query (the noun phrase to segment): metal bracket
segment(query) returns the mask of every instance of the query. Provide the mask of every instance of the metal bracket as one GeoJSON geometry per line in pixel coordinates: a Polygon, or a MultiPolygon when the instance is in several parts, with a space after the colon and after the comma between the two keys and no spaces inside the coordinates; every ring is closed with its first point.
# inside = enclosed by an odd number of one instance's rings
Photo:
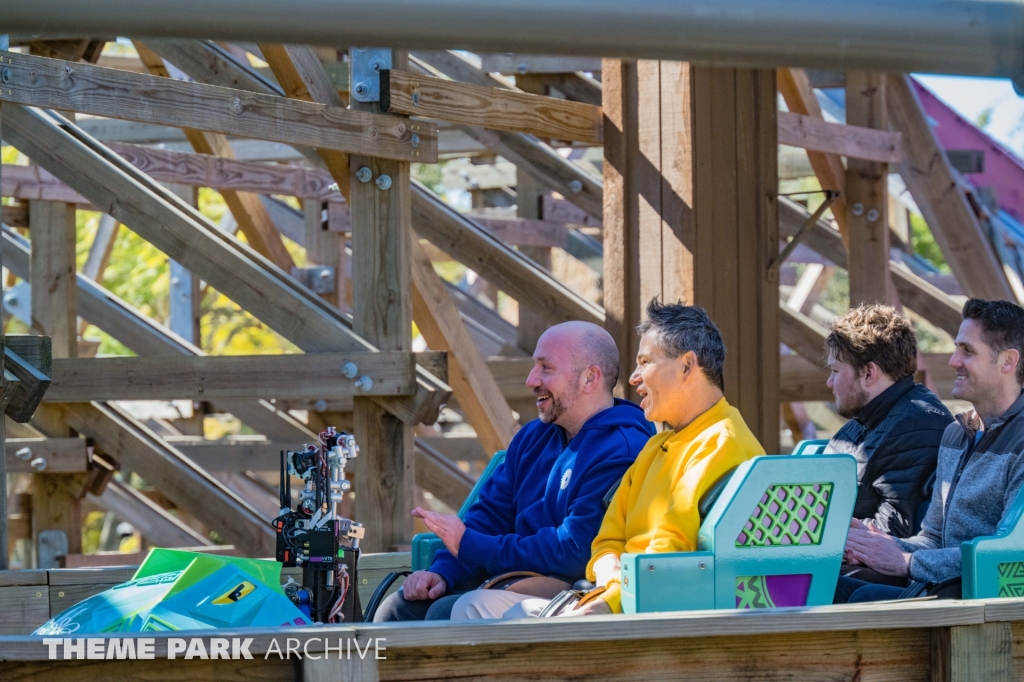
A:
{"type": "Polygon", "coordinates": [[[327,294],[334,293],[336,289],[336,272],[334,267],[324,266],[315,266],[304,268],[293,267],[291,274],[301,283],[317,294],[327,294]]]}
{"type": "Polygon", "coordinates": [[[353,47],[349,49],[350,67],[350,94],[353,99],[359,102],[368,103],[379,102],[381,90],[380,83],[380,72],[392,68],[392,50],[387,48],[353,47]]]}

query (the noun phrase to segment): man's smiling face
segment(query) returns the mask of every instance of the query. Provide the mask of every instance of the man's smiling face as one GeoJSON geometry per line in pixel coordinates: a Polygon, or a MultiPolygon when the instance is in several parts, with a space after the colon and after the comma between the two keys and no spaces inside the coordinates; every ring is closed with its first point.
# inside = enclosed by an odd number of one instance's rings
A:
{"type": "Polygon", "coordinates": [[[563,334],[549,332],[543,335],[538,342],[533,358],[534,366],[526,382],[535,394],[539,418],[545,423],[556,423],[561,416],[573,406],[580,394],[580,382],[581,368],[576,367],[576,359],[572,348],[563,334]]]}

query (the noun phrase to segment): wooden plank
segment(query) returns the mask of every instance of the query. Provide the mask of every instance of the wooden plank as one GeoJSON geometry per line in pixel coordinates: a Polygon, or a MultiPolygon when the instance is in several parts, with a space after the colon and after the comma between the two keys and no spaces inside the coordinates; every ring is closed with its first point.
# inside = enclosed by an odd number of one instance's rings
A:
{"type": "MultiPolygon", "coordinates": [[[[87,199],[62,183],[44,170],[35,166],[26,166],[10,164],[3,164],[2,181],[0,188],[3,196],[10,197],[23,201],[37,200],[56,201],[75,204],[90,204],[87,199]]],[[[27,210],[25,216],[26,221],[28,217],[27,210]]]]}
{"type": "Polygon", "coordinates": [[[32,252],[31,268],[32,294],[32,325],[37,332],[51,337],[53,356],[62,358],[73,357],[77,354],[77,299],[75,253],[75,208],[72,204],[44,201],[33,201],[30,205],[30,228],[35,247],[32,252]]]}
{"type": "Polygon", "coordinates": [[[253,398],[287,398],[291,399],[346,396],[409,395],[415,392],[414,354],[407,352],[376,352],[372,353],[324,353],[284,355],[198,357],[113,357],[54,361],[53,380],[45,400],[52,402],[88,402],[94,400],[119,400],[253,398]],[[342,376],[342,369],[349,361],[357,366],[358,375],[350,379],[342,376]],[[363,376],[371,377],[372,386],[365,390],[354,385],[363,376]]]}
{"type": "MultiPolygon", "coordinates": [[[[235,239],[221,231],[200,214],[141,173],[67,123],[59,127],[45,113],[11,105],[4,136],[67,182],[95,197],[101,203],[111,207],[112,215],[235,301],[308,352],[325,351],[375,350],[373,346],[350,330],[351,321],[235,239]],[[84,167],[94,168],[92,173],[79,172],[84,167]]],[[[435,420],[439,409],[450,393],[449,388],[418,368],[417,397],[376,397],[377,401],[410,423],[435,420]]]]}
{"type": "MultiPolygon", "coordinates": [[[[108,483],[101,495],[88,494],[88,499],[99,507],[132,524],[151,545],[162,547],[189,547],[212,546],[214,543],[182,522],[134,488],[120,481],[113,480],[108,483]]],[[[200,509],[191,509],[198,513],[200,509]]]]}
{"type": "Polygon", "coordinates": [[[325,200],[342,197],[338,191],[329,188],[335,182],[328,172],[317,169],[303,168],[299,166],[255,161],[245,161],[208,154],[180,152],[134,144],[112,142],[107,145],[135,167],[160,181],[214,188],[220,190],[230,189],[267,194],[273,194],[325,200]]]}
{"type": "Polygon", "coordinates": [[[473,342],[455,306],[429,260],[416,241],[412,241],[413,318],[430,349],[448,351],[448,381],[467,419],[476,432],[486,451],[496,451],[507,447],[517,428],[511,409],[473,342]]]}
{"type": "Polygon", "coordinates": [[[976,680],[991,680],[995,682],[1008,682],[1014,678],[1012,624],[1008,622],[995,622],[964,626],[956,626],[933,632],[932,652],[933,658],[933,670],[932,681],[937,682],[964,682],[976,680]]]}
{"type": "Polygon", "coordinates": [[[390,116],[344,109],[193,82],[179,81],[83,64],[68,64],[62,61],[10,52],[4,52],[5,63],[9,61],[13,77],[0,94],[1,100],[25,105],[70,110],[94,115],[181,127],[253,138],[430,163],[437,162],[437,133],[435,125],[423,122],[407,122],[390,116]],[[416,134],[419,140],[415,147],[410,139],[416,134]]]}
{"type": "MultiPolygon", "coordinates": [[[[890,303],[892,287],[886,273],[890,255],[890,231],[888,223],[888,163],[851,157],[847,163],[846,188],[845,200],[847,209],[849,293],[851,307],[867,303],[890,303]]],[[[846,107],[848,123],[881,130],[887,127],[885,99],[885,74],[851,71],[846,74],[846,107]]]]}
{"type": "Polygon", "coordinates": [[[891,73],[886,80],[886,102],[891,126],[902,133],[905,160],[899,167],[900,174],[931,230],[954,274],[970,296],[991,299],[1017,300],[984,229],[969,203],[919,103],[909,76],[891,73]]]}
{"type": "Polygon", "coordinates": [[[8,473],[30,473],[34,471],[29,462],[39,457],[46,461],[46,473],[83,473],[87,470],[88,458],[85,440],[77,438],[8,438],[5,442],[7,469],[8,473]],[[17,455],[25,449],[29,452],[22,455],[17,455]]]}
{"type": "Polygon", "coordinates": [[[3,224],[13,227],[28,228],[28,205],[24,202],[2,206],[2,220],[3,224]]]}
{"type": "MultiPolygon", "coordinates": [[[[804,69],[782,68],[777,71],[778,90],[782,95],[790,112],[817,119],[823,120],[821,110],[804,69]]],[[[808,150],[807,156],[822,189],[838,190],[845,194],[845,170],[838,155],[808,150]]],[[[833,204],[831,208],[845,243],[847,233],[846,226],[847,207],[845,199],[841,195],[833,204]]]]}
{"type": "Polygon", "coordinates": [[[827,329],[810,318],[788,307],[784,303],[780,303],[780,323],[779,328],[781,341],[813,365],[822,366],[827,356],[824,343],[828,333],[827,329]]]}
{"type": "MultiPolygon", "coordinates": [[[[352,310],[351,274],[351,261],[347,253],[345,234],[329,229],[331,221],[331,209],[318,199],[308,199],[303,202],[304,226],[304,244],[306,251],[306,268],[318,265],[333,268],[335,284],[332,292],[320,294],[328,301],[346,311],[352,310]],[[325,221],[323,214],[326,209],[329,218],[325,221]]],[[[345,213],[348,213],[348,206],[344,205],[345,213]]],[[[347,232],[352,229],[349,223],[347,232]]]]}
{"type": "Polygon", "coordinates": [[[21,586],[30,586],[47,585],[47,570],[41,569],[7,570],[0,571],[0,587],[21,586]]]}
{"type": "Polygon", "coordinates": [[[504,89],[478,86],[395,70],[388,70],[381,73],[381,108],[386,112],[444,120],[462,124],[536,135],[543,138],[550,138],[600,145],[602,141],[602,116],[600,107],[504,89]]]}
{"type": "Polygon", "coordinates": [[[822,363],[813,363],[799,355],[781,355],[780,360],[780,391],[779,400],[783,402],[796,401],[834,401],[834,395],[827,385],[829,374],[828,370],[823,367],[822,363]]]}
{"type": "Polygon", "coordinates": [[[842,124],[827,122],[822,119],[791,112],[778,112],[778,143],[803,148],[807,150],[828,153],[884,163],[897,163],[902,161],[902,153],[900,144],[901,134],[897,132],[864,127],[850,123],[842,124]]]}
{"type": "Polygon", "coordinates": [[[542,74],[538,76],[544,84],[563,93],[569,100],[600,106],[602,98],[602,83],[582,72],[568,73],[542,74]]]}
{"type": "Polygon", "coordinates": [[[7,379],[4,389],[5,395],[9,394],[5,414],[18,423],[24,423],[29,420],[50,385],[50,337],[29,335],[5,335],[4,358],[4,375],[7,379]],[[31,345],[38,346],[43,352],[46,361],[41,364],[42,370],[25,360],[19,352],[32,351],[31,345]],[[31,342],[24,344],[23,340],[31,342]]]}
{"type": "Polygon", "coordinates": [[[49,606],[48,587],[43,584],[36,586],[0,587],[0,611],[5,615],[0,621],[0,635],[26,635],[49,619],[50,615],[49,606]]]}

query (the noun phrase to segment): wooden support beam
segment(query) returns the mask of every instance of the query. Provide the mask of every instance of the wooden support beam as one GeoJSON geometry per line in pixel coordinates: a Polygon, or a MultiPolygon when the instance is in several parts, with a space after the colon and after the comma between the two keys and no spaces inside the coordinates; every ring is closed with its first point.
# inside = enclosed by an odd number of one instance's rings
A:
{"type": "MultiPolygon", "coordinates": [[[[73,359],[77,354],[76,222],[74,204],[40,201],[30,203],[30,233],[34,241],[30,265],[31,308],[32,326],[35,332],[50,337],[52,357],[73,359]]],[[[32,514],[32,537],[37,567],[55,567],[57,553],[78,553],[82,551],[82,528],[81,499],[83,495],[84,474],[37,473],[33,477],[32,514]],[[61,533],[65,539],[59,540],[61,533]]],[[[63,437],[72,435],[65,426],[56,423],[47,435],[63,437]]],[[[8,107],[6,113],[10,114],[15,107],[8,107]]]]}
{"type": "Polygon", "coordinates": [[[53,356],[63,358],[77,356],[77,328],[75,321],[77,310],[77,298],[75,252],[75,206],[71,204],[45,201],[33,201],[30,205],[30,230],[35,246],[32,252],[31,268],[32,294],[32,326],[37,332],[51,337],[53,356]]]}
{"type": "Polygon", "coordinates": [[[330,207],[319,199],[306,199],[303,203],[304,226],[303,245],[305,246],[307,267],[324,266],[334,269],[334,287],[332,292],[322,294],[328,302],[346,311],[352,310],[351,272],[351,260],[347,252],[345,233],[330,229],[330,207]]]}
{"type": "Polygon", "coordinates": [[[437,199],[429,190],[414,182],[417,199],[413,204],[413,222],[416,232],[526,306],[530,307],[552,324],[573,319],[603,323],[603,310],[588,301],[542,270],[522,255],[497,240],[474,222],[437,199]],[[419,200],[429,196],[430,200],[419,200]]]}
{"type": "Polygon", "coordinates": [[[827,122],[820,118],[789,112],[778,112],[778,143],[806,149],[810,151],[827,153],[883,163],[899,163],[902,159],[900,133],[852,124],[849,114],[849,103],[847,103],[847,125],[827,122]]]}
{"type": "MultiPolygon", "coordinates": [[[[95,199],[95,203],[111,207],[111,214],[233,300],[308,352],[375,350],[373,346],[350,330],[350,320],[235,239],[219,230],[209,220],[70,124],[60,123],[41,111],[12,105],[6,118],[5,135],[18,148],[72,186],[95,199]]],[[[451,389],[420,369],[416,398],[379,397],[374,399],[408,422],[433,421],[451,389]]]]}
{"type": "Polygon", "coordinates": [[[638,399],[626,380],[635,364],[639,341],[634,330],[644,316],[646,304],[657,295],[664,301],[693,303],[693,287],[692,158],[691,75],[689,65],[671,62],[606,60],[603,69],[603,108],[605,115],[604,209],[605,287],[606,328],[616,341],[620,355],[619,391],[623,397],[638,399]]]}
{"type": "MultiPolygon", "coordinates": [[[[23,166],[11,164],[4,164],[2,173],[3,177],[0,187],[0,192],[3,196],[17,199],[21,201],[40,200],[70,203],[75,204],[90,204],[87,199],[40,168],[35,166],[23,166]]],[[[26,212],[26,221],[28,217],[26,212]]]]}
{"type": "Polygon", "coordinates": [[[28,228],[28,207],[27,203],[16,203],[2,206],[2,223],[11,227],[28,228]]]}
{"type": "Polygon", "coordinates": [[[932,682],[965,682],[977,680],[990,680],[994,682],[1008,682],[1015,678],[1013,622],[989,622],[973,625],[965,625],[931,630],[932,682]]]}
{"type": "Polygon", "coordinates": [[[337,190],[329,189],[334,181],[328,172],[298,166],[254,161],[245,161],[207,153],[192,154],[134,144],[108,143],[109,147],[134,166],[159,181],[214,188],[220,191],[233,190],[327,200],[341,198],[337,190]]]}
{"type": "Polygon", "coordinates": [[[206,400],[249,398],[313,399],[361,396],[408,395],[414,393],[416,388],[415,355],[407,351],[360,353],[323,353],[280,355],[196,357],[115,357],[68,360],[54,360],[52,384],[45,397],[47,402],[87,402],[95,400],[144,400],[177,399],[206,400]],[[343,374],[343,367],[350,362],[357,366],[357,376],[347,379],[343,374]],[[364,390],[355,383],[367,376],[373,384],[364,390]]]}
{"type": "Polygon", "coordinates": [[[72,438],[6,438],[5,448],[8,473],[31,473],[35,471],[29,463],[37,459],[46,461],[45,472],[50,473],[86,473],[88,461],[86,441],[77,437],[72,438]]]}
{"type": "Polygon", "coordinates": [[[239,498],[190,460],[120,408],[104,403],[54,405],[48,408],[57,412],[63,421],[80,433],[92,438],[98,447],[118,460],[125,469],[136,472],[181,508],[203,511],[204,520],[223,537],[251,556],[272,556],[274,551],[274,534],[267,521],[245,501],[239,498]]]}
{"type": "Polygon", "coordinates": [[[836,398],[827,385],[829,371],[822,362],[813,363],[800,355],[790,354],[780,356],[780,391],[779,398],[781,402],[826,401],[832,401],[836,398]]]}
{"type": "MultiPolygon", "coordinates": [[[[847,162],[845,206],[847,210],[846,222],[848,234],[848,265],[851,308],[866,303],[892,303],[890,278],[886,277],[890,243],[888,221],[888,163],[851,157],[847,162]]],[[[847,122],[854,125],[881,130],[886,128],[885,74],[857,71],[846,73],[846,102],[847,122]]]]}
{"type": "Polygon", "coordinates": [[[214,546],[213,542],[186,525],[134,488],[114,479],[106,487],[101,495],[87,494],[87,499],[101,508],[132,524],[148,542],[156,546],[169,548],[214,546]]]}
{"type": "MultiPolygon", "coordinates": [[[[259,446],[231,445],[224,446],[212,445],[187,446],[176,442],[175,447],[204,468],[218,471],[214,462],[223,456],[231,469],[276,469],[280,449],[299,448],[303,443],[315,443],[316,435],[290,415],[266,401],[219,399],[217,405],[226,409],[248,426],[262,433],[275,442],[269,451],[260,450],[259,446]],[[248,467],[243,460],[250,459],[248,467]],[[227,447],[226,452],[218,448],[227,447]]],[[[201,350],[140,314],[107,290],[78,275],[80,311],[87,319],[141,355],[172,356],[177,357],[204,356],[201,350]]],[[[13,268],[19,277],[28,278],[29,245],[23,237],[5,228],[2,235],[4,263],[13,268]]],[[[449,470],[443,467],[433,467],[429,462],[422,465],[428,480],[417,479],[417,484],[432,492],[438,476],[449,470]]],[[[445,490],[458,489],[460,479],[457,475],[453,482],[445,484],[445,490]]],[[[417,449],[417,463],[422,460],[417,449]]]]}
{"type": "Polygon", "coordinates": [[[7,382],[4,386],[4,396],[8,398],[6,409],[6,415],[16,422],[27,423],[50,385],[52,349],[50,337],[33,335],[6,335],[4,339],[4,372],[7,382]],[[16,386],[8,386],[13,378],[16,386]]]}
{"type": "MultiPolygon", "coordinates": [[[[414,239],[411,218],[412,189],[410,164],[376,157],[351,155],[349,159],[353,265],[352,270],[353,328],[383,350],[409,351],[412,343],[411,253],[414,239]],[[366,181],[356,176],[368,172],[372,180],[366,181]]],[[[414,504],[415,463],[412,429],[364,398],[354,398],[353,405],[355,434],[363,453],[356,461],[356,478],[363,483],[356,499],[356,514],[366,528],[365,551],[386,551],[411,540],[413,529],[410,513],[414,504]]],[[[392,66],[401,69],[407,64],[407,54],[401,51],[392,51],[392,66]]],[[[375,109],[376,105],[352,102],[354,106],[367,110],[375,109]]]]}
{"type": "Polygon", "coordinates": [[[381,73],[381,107],[384,112],[444,120],[455,123],[530,134],[545,138],[582,142],[597,145],[602,144],[601,107],[500,88],[485,87],[425,76],[397,70],[388,70],[381,73]]]}
{"type": "Polygon", "coordinates": [[[910,77],[904,74],[890,74],[886,80],[886,101],[890,126],[901,133],[905,160],[899,166],[900,174],[923,215],[953,272],[967,293],[973,297],[1016,301],[1013,290],[982,225],[966,198],[914,92],[910,77]]]}
{"type": "Polygon", "coordinates": [[[259,139],[359,153],[373,153],[385,158],[431,163],[437,161],[437,131],[434,123],[406,122],[391,116],[350,110],[191,82],[171,80],[78,63],[69,65],[62,61],[4,51],[5,64],[10,63],[12,77],[0,94],[0,100],[31,106],[54,108],[101,116],[189,128],[259,139]],[[419,142],[413,146],[411,139],[415,133],[419,142]],[[69,67],[74,77],[65,72],[69,67]]]}
{"type": "MultiPolygon", "coordinates": [[[[962,320],[961,313],[962,306],[925,279],[913,273],[905,266],[889,259],[887,268],[901,303],[925,318],[955,338],[962,320]]],[[[823,221],[818,221],[803,240],[805,244],[843,269],[847,269],[848,259],[840,234],[823,221]]],[[[784,197],[779,197],[780,235],[791,237],[809,216],[808,212],[796,203],[784,197]]]]}
{"type": "MultiPolygon", "coordinates": [[[[259,197],[247,192],[226,189],[220,192],[237,224],[253,248],[288,273],[295,263],[283,243],[280,234],[270,218],[268,211],[259,197]]],[[[234,152],[226,136],[185,127],[183,131],[193,148],[199,153],[233,161],[234,152]]],[[[138,41],[134,41],[135,48],[150,73],[155,76],[171,77],[161,57],[138,41]]]]}
{"type": "Polygon", "coordinates": [[[448,384],[452,386],[455,396],[485,449],[490,452],[506,448],[517,428],[511,409],[472,340],[441,280],[418,243],[414,242],[412,252],[413,317],[429,348],[448,351],[448,384]]]}
{"type": "Polygon", "coordinates": [[[781,341],[814,366],[823,366],[826,359],[825,340],[829,332],[826,328],[805,315],[792,309],[780,302],[780,310],[779,327],[781,341]]]}
{"type": "Polygon", "coordinates": [[[537,76],[547,87],[556,89],[565,95],[567,99],[597,106],[601,106],[602,94],[602,86],[601,82],[582,72],[569,73],[541,74],[537,76]]]}
{"type": "Polygon", "coordinates": [[[634,331],[652,297],[704,306],[719,327],[727,348],[724,391],[768,450],[778,448],[778,272],[768,265],[779,250],[776,206],[775,79],[768,71],[700,67],[676,62],[642,61],[631,63],[610,60],[603,67],[605,130],[605,300],[609,330],[619,345],[623,372],[634,366],[637,340],[634,331]]]}
{"type": "MultiPolygon", "coordinates": [[[[782,95],[790,112],[816,119],[823,120],[820,108],[805,70],[799,69],[782,68],[777,71],[778,90],[782,95]]],[[[807,156],[823,190],[837,190],[845,194],[846,173],[839,155],[808,150],[807,156]]],[[[846,202],[842,195],[833,203],[832,210],[845,241],[847,232],[846,224],[847,214],[846,202]]]]}

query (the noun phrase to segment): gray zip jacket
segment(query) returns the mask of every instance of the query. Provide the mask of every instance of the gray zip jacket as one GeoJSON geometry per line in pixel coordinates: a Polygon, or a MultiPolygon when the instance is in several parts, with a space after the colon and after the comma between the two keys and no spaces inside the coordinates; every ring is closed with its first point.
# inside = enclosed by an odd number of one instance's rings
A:
{"type": "Polygon", "coordinates": [[[956,420],[946,428],[939,448],[936,481],[929,508],[918,534],[909,538],[896,540],[903,550],[913,553],[908,569],[911,579],[921,582],[940,582],[961,576],[961,543],[979,537],[993,534],[1000,521],[1015,500],[1024,480],[1024,401],[1024,392],[1004,414],[992,420],[976,443],[975,438],[981,423],[974,411],[956,416],[956,420]],[[957,482],[957,474],[962,459],[966,462],[957,482]]]}

